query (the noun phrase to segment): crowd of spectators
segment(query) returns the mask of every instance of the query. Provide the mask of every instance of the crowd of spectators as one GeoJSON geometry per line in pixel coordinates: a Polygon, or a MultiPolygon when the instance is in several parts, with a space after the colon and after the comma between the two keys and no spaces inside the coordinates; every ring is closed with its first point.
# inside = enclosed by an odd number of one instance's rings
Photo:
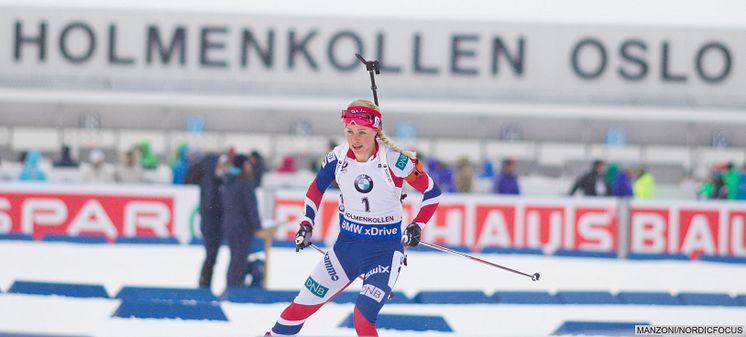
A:
{"type": "MultiPolygon", "coordinates": [[[[170,179],[173,184],[198,183],[194,176],[197,165],[206,154],[198,149],[190,149],[186,143],[178,145],[170,160],[163,160],[153,153],[149,142],[143,141],[132,147],[114,164],[115,158],[107,158],[106,152],[95,148],[88,151],[86,160],[81,162],[73,154],[69,146],[63,145],[53,161],[53,168],[81,170],[80,181],[90,183],[120,182],[125,183],[148,183],[147,173],[156,170],[159,166],[166,165],[170,168],[170,179]]],[[[475,191],[475,182],[490,182],[488,190],[494,194],[517,195],[522,194],[520,179],[526,175],[518,169],[515,160],[510,158],[498,158],[500,166],[497,172],[493,168],[493,159],[476,164],[465,158],[449,164],[435,158],[425,157],[420,153],[419,159],[425,164],[433,179],[445,193],[469,193],[475,191]]],[[[654,196],[655,178],[641,166],[627,166],[596,160],[591,163],[591,169],[574,180],[568,195],[581,194],[587,196],[612,196],[626,198],[648,199],[654,196]]],[[[696,198],[701,199],[717,199],[746,200],[746,164],[739,169],[734,163],[715,163],[707,176],[701,183],[696,198]]],[[[291,154],[279,158],[275,167],[269,168],[262,155],[255,150],[246,157],[253,167],[256,180],[260,182],[265,172],[270,171],[281,174],[291,174],[307,169],[302,157],[291,154]]],[[[20,181],[46,181],[49,174],[41,167],[42,154],[36,150],[28,150],[21,154],[22,167],[17,177],[20,181]]],[[[311,171],[316,171],[325,153],[311,159],[309,167],[311,171]]],[[[235,149],[231,148],[224,153],[231,161],[236,155],[235,149]]],[[[328,151],[337,145],[330,140],[328,151]]]]}
{"type": "Polygon", "coordinates": [[[736,200],[746,200],[746,163],[739,170],[733,162],[727,163],[716,163],[711,169],[708,177],[700,186],[698,193],[698,199],[713,199],[736,200]]]}
{"type": "Polygon", "coordinates": [[[646,199],[652,196],[655,182],[654,177],[642,167],[621,168],[615,163],[608,164],[601,160],[596,160],[592,162],[590,170],[576,179],[569,192],[569,195],[573,195],[578,191],[582,192],[584,196],[612,196],[622,198],[631,198],[646,199]]]}

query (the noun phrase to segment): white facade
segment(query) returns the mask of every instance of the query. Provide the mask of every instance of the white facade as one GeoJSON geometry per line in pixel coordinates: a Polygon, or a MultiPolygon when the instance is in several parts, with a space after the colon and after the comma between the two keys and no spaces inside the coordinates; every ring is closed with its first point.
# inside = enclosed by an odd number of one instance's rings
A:
{"type": "Polygon", "coordinates": [[[23,89],[59,90],[104,93],[155,93],[188,97],[252,96],[271,100],[265,104],[276,109],[291,107],[280,102],[293,98],[369,97],[368,75],[354,57],[354,52],[382,62],[382,74],[377,78],[382,100],[436,101],[481,103],[508,102],[688,106],[744,109],[746,101],[740,90],[746,86],[746,68],[739,65],[746,51],[746,27],[734,12],[745,5],[727,1],[717,8],[706,8],[693,2],[677,3],[677,17],[661,11],[668,5],[663,1],[633,9],[633,2],[608,2],[603,5],[578,1],[545,4],[536,1],[525,4],[491,3],[480,11],[475,1],[453,8],[430,5],[408,9],[392,2],[379,3],[380,8],[362,8],[341,2],[262,4],[240,4],[228,1],[179,5],[154,2],[112,3],[85,2],[12,4],[4,0],[0,30],[0,47],[8,52],[0,54],[0,87],[4,91],[23,89]]]}

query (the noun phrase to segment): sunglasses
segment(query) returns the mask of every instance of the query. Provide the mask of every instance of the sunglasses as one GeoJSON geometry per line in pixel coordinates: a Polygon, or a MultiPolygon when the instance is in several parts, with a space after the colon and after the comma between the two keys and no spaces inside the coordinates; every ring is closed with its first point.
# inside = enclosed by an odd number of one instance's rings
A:
{"type": "Polygon", "coordinates": [[[354,106],[356,107],[350,107],[346,110],[342,110],[341,119],[344,125],[346,126],[353,123],[357,125],[369,127],[378,129],[381,125],[381,119],[372,111],[376,111],[366,107],[354,106]]]}

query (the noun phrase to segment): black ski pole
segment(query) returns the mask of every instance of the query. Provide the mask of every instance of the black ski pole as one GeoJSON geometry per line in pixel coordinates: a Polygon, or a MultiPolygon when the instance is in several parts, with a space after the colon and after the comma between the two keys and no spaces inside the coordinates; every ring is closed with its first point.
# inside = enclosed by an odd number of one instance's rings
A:
{"type": "Polygon", "coordinates": [[[376,74],[380,74],[380,64],[378,60],[370,61],[365,60],[361,55],[356,53],[355,56],[366,66],[366,70],[368,71],[370,75],[371,85],[371,89],[373,93],[374,103],[379,106],[377,91],[377,86],[376,86],[374,73],[376,74]]]}
{"type": "Polygon", "coordinates": [[[478,258],[474,256],[456,251],[450,249],[436,244],[423,241],[420,241],[419,244],[444,252],[468,258],[474,261],[482,263],[487,265],[505,270],[514,273],[524,276],[529,277],[533,281],[538,281],[540,277],[540,273],[529,274],[510,268],[491,262],[478,258]]]}

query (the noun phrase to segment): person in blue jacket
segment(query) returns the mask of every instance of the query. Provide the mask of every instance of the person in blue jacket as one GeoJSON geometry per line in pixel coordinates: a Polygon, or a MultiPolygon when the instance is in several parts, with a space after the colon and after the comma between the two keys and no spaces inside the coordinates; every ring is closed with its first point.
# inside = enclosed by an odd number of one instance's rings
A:
{"type": "Polygon", "coordinates": [[[745,163],[742,167],[741,171],[739,172],[737,181],[735,197],[736,200],[746,200],[746,165],[745,163]]]}
{"type": "Polygon", "coordinates": [[[183,143],[179,145],[177,152],[177,156],[171,164],[172,176],[172,184],[176,185],[180,185],[185,183],[185,177],[187,173],[189,166],[189,149],[187,143],[183,143]]]}
{"type": "Polygon", "coordinates": [[[612,194],[617,197],[626,198],[630,198],[634,196],[633,189],[632,181],[626,169],[621,169],[616,172],[613,183],[612,188],[612,194]]]}
{"type": "Polygon", "coordinates": [[[215,263],[222,238],[221,224],[222,212],[222,207],[220,191],[226,163],[227,157],[216,154],[206,154],[199,163],[200,167],[199,180],[200,190],[200,228],[203,239],[203,244],[206,253],[200,274],[199,283],[199,287],[211,287],[212,277],[215,263]]]}
{"type": "Polygon", "coordinates": [[[252,166],[247,156],[240,154],[235,156],[232,167],[227,170],[221,192],[222,204],[222,228],[223,236],[228,242],[231,254],[227,275],[227,288],[244,286],[244,281],[248,267],[248,257],[255,232],[261,228],[261,224],[258,212],[258,206],[255,191],[256,186],[252,174],[252,166]]]}
{"type": "Polygon", "coordinates": [[[39,163],[41,159],[41,153],[37,150],[29,150],[26,154],[24,160],[24,165],[18,177],[18,180],[23,181],[46,181],[47,179],[45,172],[39,167],[39,163]]]}
{"type": "Polygon", "coordinates": [[[501,172],[495,176],[493,183],[493,192],[499,194],[509,194],[516,195],[520,194],[520,190],[517,177],[515,173],[514,174],[515,161],[511,159],[504,159],[502,162],[501,172]]]}

